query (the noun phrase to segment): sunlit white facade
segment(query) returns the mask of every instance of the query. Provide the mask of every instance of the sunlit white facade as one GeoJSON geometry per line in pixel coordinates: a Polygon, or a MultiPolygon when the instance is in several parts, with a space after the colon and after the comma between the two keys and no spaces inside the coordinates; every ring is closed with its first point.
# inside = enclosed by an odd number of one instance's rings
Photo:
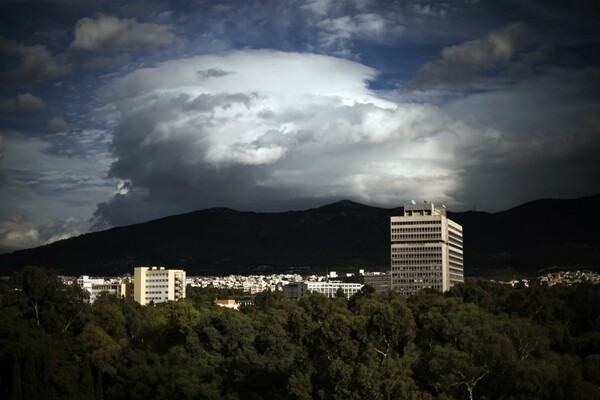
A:
{"type": "Polygon", "coordinates": [[[112,294],[119,297],[127,297],[129,294],[131,285],[127,279],[93,278],[84,274],[77,279],[77,284],[89,293],[90,297],[90,302],[93,303],[97,297],[104,293],[112,294]]]}
{"type": "Polygon", "coordinates": [[[337,292],[341,289],[346,297],[349,298],[360,291],[364,285],[357,283],[331,282],[297,282],[295,283],[291,283],[283,287],[285,297],[290,298],[299,298],[310,292],[316,292],[321,293],[331,298],[336,297],[337,292]]]}
{"type": "Polygon", "coordinates": [[[159,303],[169,301],[176,301],[185,298],[186,279],[186,275],[185,271],[152,267],[136,267],[134,270],[134,300],[142,305],[146,305],[152,303],[159,303]]]}
{"type": "Polygon", "coordinates": [[[463,239],[462,226],[447,218],[445,206],[437,207],[432,203],[413,204],[404,204],[404,215],[391,217],[390,223],[391,235],[391,280],[392,290],[398,291],[406,296],[416,294],[420,289],[428,288],[446,291],[456,284],[464,281],[463,254],[463,239]]]}

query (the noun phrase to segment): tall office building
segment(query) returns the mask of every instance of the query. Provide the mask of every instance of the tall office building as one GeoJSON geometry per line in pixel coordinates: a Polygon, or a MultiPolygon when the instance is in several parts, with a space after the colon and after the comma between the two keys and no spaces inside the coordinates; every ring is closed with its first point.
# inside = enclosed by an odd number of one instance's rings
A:
{"type": "Polygon", "coordinates": [[[398,291],[406,296],[414,294],[424,288],[429,288],[446,291],[457,283],[464,282],[462,226],[447,218],[445,206],[437,207],[432,203],[417,204],[413,202],[404,205],[404,216],[391,216],[391,284],[392,290],[398,291]]]}
{"type": "Polygon", "coordinates": [[[153,267],[136,267],[134,270],[134,300],[142,305],[146,305],[152,302],[157,303],[179,300],[185,298],[186,274],[184,270],[176,270],[153,267]]]}

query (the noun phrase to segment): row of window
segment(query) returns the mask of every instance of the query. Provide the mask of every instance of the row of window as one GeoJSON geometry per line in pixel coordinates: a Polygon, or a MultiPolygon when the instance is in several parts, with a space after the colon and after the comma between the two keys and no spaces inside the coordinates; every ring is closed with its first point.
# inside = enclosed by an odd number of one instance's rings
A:
{"type": "Polygon", "coordinates": [[[422,256],[408,257],[392,256],[392,261],[397,261],[398,263],[409,264],[425,264],[423,263],[438,265],[442,265],[443,260],[439,257],[430,257],[422,256]]]}
{"type": "Polygon", "coordinates": [[[394,253],[408,253],[412,252],[416,253],[420,253],[425,251],[430,252],[434,251],[438,253],[439,254],[441,254],[441,247],[437,246],[430,246],[422,247],[424,246],[412,247],[396,247],[392,246],[391,248],[391,252],[394,253]]]}
{"type": "Polygon", "coordinates": [[[441,271],[443,266],[439,265],[421,265],[423,264],[415,265],[399,264],[401,263],[397,264],[392,264],[396,266],[397,267],[393,268],[393,274],[401,273],[404,271],[441,271]],[[398,266],[401,265],[403,266],[398,266]]]}
{"type": "Polygon", "coordinates": [[[400,266],[421,267],[429,269],[441,269],[442,263],[438,261],[434,260],[392,260],[392,266],[400,266]]]}
{"type": "Polygon", "coordinates": [[[146,301],[163,301],[166,299],[163,297],[146,297],[146,301]]]}
{"type": "Polygon", "coordinates": [[[439,226],[435,227],[427,227],[405,228],[392,228],[391,231],[393,233],[401,233],[422,232],[441,232],[441,228],[442,227],[439,226]]]}
{"type": "Polygon", "coordinates": [[[402,285],[403,284],[416,284],[414,283],[421,284],[441,284],[443,280],[439,279],[432,278],[430,279],[400,279],[396,280],[396,282],[402,285]]]}
{"type": "Polygon", "coordinates": [[[459,235],[462,235],[462,229],[459,228],[452,225],[453,224],[448,224],[449,231],[452,232],[453,232],[459,235]]]}
{"type": "Polygon", "coordinates": [[[427,272],[419,271],[417,272],[404,272],[395,274],[394,277],[395,279],[402,278],[406,278],[410,277],[417,278],[429,278],[442,279],[442,275],[441,271],[437,272],[427,272]]]}
{"type": "Polygon", "coordinates": [[[392,220],[391,225],[418,225],[441,224],[441,220],[432,220],[430,221],[393,221],[392,220]]]}
{"type": "Polygon", "coordinates": [[[407,234],[391,235],[391,239],[395,241],[399,240],[402,241],[410,240],[427,239],[436,239],[441,240],[441,234],[439,233],[432,233],[430,234],[407,234]]]}
{"type": "Polygon", "coordinates": [[[452,245],[454,245],[460,248],[462,248],[462,241],[451,238],[450,238],[448,243],[452,245]]]}
{"type": "Polygon", "coordinates": [[[458,240],[462,240],[462,235],[449,230],[448,232],[448,236],[452,238],[454,238],[458,240]]]}
{"type": "Polygon", "coordinates": [[[406,294],[415,294],[422,289],[426,288],[430,288],[440,290],[442,290],[442,285],[404,285],[399,287],[400,290],[406,294]]]}
{"type": "Polygon", "coordinates": [[[449,243],[448,242],[449,248],[455,248],[461,250],[463,249],[462,244],[458,245],[459,244],[449,243]]]}
{"type": "Polygon", "coordinates": [[[120,284],[119,286],[115,285],[93,285],[91,290],[106,291],[116,290],[120,289],[120,284]]]}
{"type": "Polygon", "coordinates": [[[440,252],[424,252],[422,253],[392,253],[391,257],[396,259],[399,258],[430,258],[441,259],[442,253],[440,252]]]}
{"type": "MultiPolygon", "coordinates": [[[[334,289],[330,288],[323,289],[322,288],[317,290],[313,289],[314,290],[309,290],[309,292],[318,292],[332,298],[336,296],[337,292],[338,289],[332,290],[334,289]]],[[[359,292],[360,290],[361,289],[356,289],[352,288],[354,289],[348,289],[344,290],[344,294],[349,297],[359,292]]]]}

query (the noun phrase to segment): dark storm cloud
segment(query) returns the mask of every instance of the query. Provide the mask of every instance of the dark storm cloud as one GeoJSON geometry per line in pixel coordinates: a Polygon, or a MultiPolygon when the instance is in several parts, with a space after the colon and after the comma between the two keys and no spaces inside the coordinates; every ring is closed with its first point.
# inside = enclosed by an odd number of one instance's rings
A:
{"type": "Polygon", "coordinates": [[[598,192],[599,183],[600,159],[597,155],[600,150],[600,108],[600,68],[590,68],[577,70],[553,67],[546,70],[544,74],[526,78],[518,83],[497,87],[493,90],[476,94],[456,100],[446,106],[453,115],[470,115],[483,125],[493,127],[502,132],[505,151],[499,154],[491,153],[484,158],[486,162],[467,167],[463,177],[465,189],[451,195],[465,203],[469,201],[484,204],[492,210],[509,207],[508,199],[524,202],[530,199],[550,197],[576,197],[582,194],[590,195],[598,192]]]}
{"type": "MultiPolygon", "coordinates": [[[[104,179],[98,176],[98,170],[102,170],[105,154],[90,150],[90,142],[86,144],[83,150],[75,152],[68,146],[69,154],[63,154],[50,146],[55,146],[54,139],[58,137],[67,142],[66,133],[46,134],[40,139],[16,132],[3,130],[0,136],[0,193],[0,251],[10,251],[22,248],[35,246],[89,231],[89,204],[98,198],[109,196],[111,192],[104,179]]],[[[79,138],[90,136],[85,132],[74,133],[79,138]]]]}
{"type": "Polygon", "coordinates": [[[520,204],[528,202],[533,199],[552,198],[576,198],[584,196],[597,194],[600,186],[600,179],[597,172],[600,168],[598,157],[600,150],[600,141],[596,140],[587,144],[578,146],[567,153],[548,156],[542,151],[531,150],[530,157],[517,157],[509,162],[492,160],[466,169],[464,173],[464,181],[466,190],[451,194],[468,208],[482,210],[504,210],[513,202],[520,204]],[[477,188],[486,188],[485,193],[477,188]]]}

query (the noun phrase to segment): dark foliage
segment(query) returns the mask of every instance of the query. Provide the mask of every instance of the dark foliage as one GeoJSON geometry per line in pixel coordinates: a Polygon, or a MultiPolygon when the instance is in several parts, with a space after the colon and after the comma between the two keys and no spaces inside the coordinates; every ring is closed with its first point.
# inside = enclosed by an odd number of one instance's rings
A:
{"type": "Polygon", "coordinates": [[[143,307],[131,301],[106,295],[90,306],[79,290],[62,284],[52,271],[30,266],[0,285],[0,398],[15,399],[349,399],[600,399],[600,312],[597,306],[600,296],[600,286],[511,287],[485,281],[474,281],[458,286],[446,294],[426,290],[407,300],[394,293],[378,294],[367,288],[349,300],[310,294],[297,301],[285,299],[280,292],[266,292],[255,296],[255,304],[236,311],[218,307],[207,301],[216,291],[190,291],[194,300],[143,307]]]}

